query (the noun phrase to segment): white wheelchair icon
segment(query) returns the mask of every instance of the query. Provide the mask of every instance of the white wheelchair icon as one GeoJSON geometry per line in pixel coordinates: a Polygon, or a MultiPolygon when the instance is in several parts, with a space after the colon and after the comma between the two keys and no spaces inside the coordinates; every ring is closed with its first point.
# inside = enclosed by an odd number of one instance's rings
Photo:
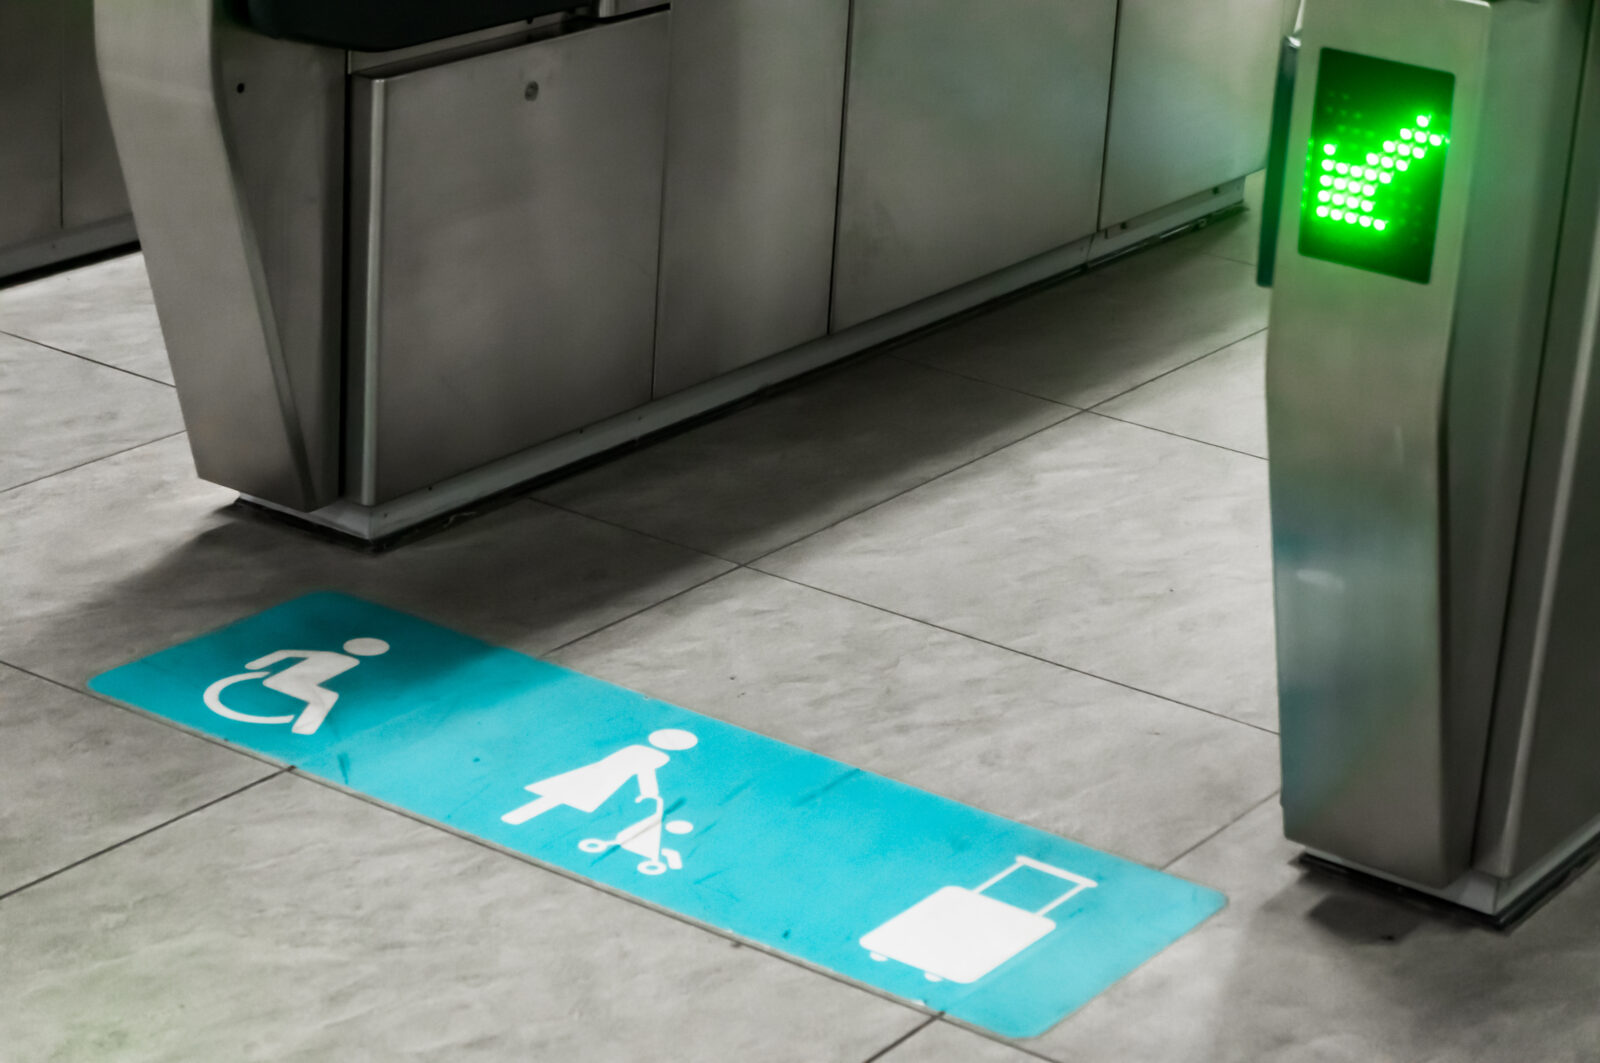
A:
{"type": "Polygon", "coordinates": [[[308,735],[317,731],[338,699],[338,693],[323,686],[325,682],[357,666],[361,658],[381,655],[390,649],[389,644],[381,639],[361,637],[348,640],[343,645],[344,652],[317,650],[280,650],[246,663],[248,671],[213,682],[204,692],[203,699],[208,709],[221,716],[242,723],[270,725],[292,723],[292,733],[308,735]],[[222,700],[222,693],[234,684],[261,679],[265,687],[303,702],[305,707],[296,713],[271,716],[238,711],[227,706],[222,700]],[[280,661],[299,658],[297,663],[275,674],[266,670],[280,661]]]}

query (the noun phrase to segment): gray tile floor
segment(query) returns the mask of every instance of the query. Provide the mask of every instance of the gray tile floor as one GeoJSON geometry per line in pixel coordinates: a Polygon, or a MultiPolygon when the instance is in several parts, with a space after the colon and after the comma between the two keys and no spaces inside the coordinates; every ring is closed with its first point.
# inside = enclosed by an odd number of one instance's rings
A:
{"type": "Polygon", "coordinates": [[[1600,953],[1600,876],[1589,875],[1510,936],[1469,929],[1299,871],[1279,833],[1262,392],[1266,299],[1252,286],[1253,216],[1248,214],[873,356],[398,551],[373,557],[229,511],[232,493],[195,480],[137,255],[0,290],[0,994],[0,1060],[648,1060],[932,1063],[1593,1060],[1600,1040],[1593,990],[1600,953]],[[1225,890],[1229,908],[1041,1038],[1008,1045],[100,700],[84,686],[94,674],[313,588],[340,588],[1225,890]]]}

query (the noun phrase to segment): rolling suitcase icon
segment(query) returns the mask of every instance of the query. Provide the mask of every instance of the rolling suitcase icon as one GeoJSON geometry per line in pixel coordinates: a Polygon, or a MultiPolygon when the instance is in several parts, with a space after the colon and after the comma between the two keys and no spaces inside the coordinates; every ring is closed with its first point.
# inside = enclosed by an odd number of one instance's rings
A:
{"type": "Polygon", "coordinates": [[[1095,881],[1024,856],[1018,856],[1013,864],[974,889],[946,886],[863,936],[859,942],[878,961],[892,959],[923,971],[928,980],[968,984],[980,979],[1054,930],[1057,926],[1046,914],[1082,891],[1097,886],[1095,881]],[[1031,911],[997,900],[985,891],[1024,866],[1070,882],[1071,887],[1039,910],[1031,911]]]}

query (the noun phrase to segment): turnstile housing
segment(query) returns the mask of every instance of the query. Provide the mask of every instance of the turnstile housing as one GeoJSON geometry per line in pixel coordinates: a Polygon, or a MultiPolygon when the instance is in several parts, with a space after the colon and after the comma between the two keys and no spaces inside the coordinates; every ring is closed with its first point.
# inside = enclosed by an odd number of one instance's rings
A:
{"type": "Polygon", "coordinates": [[[1600,755],[1600,685],[1554,664],[1562,638],[1595,649],[1597,626],[1559,607],[1587,577],[1569,552],[1551,570],[1551,542],[1593,520],[1546,482],[1578,456],[1589,381],[1565,365],[1588,341],[1559,326],[1595,273],[1578,248],[1593,246],[1593,218],[1576,181],[1588,167],[1573,140],[1581,93],[1593,93],[1589,0],[1485,4],[1477,0],[1313,0],[1306,7],[1280,213],[1268,362],[1268,397],[1286,833],[1319,854],[1491,911],[1511,906],[1550,860],[1583,842],[1600,807],[1600,788],[1576,760],[1600,755]],[[1429,103],[1365,157],[1348,153],[1410,93],[1429,103]],[[1361,171],[1352,218],[1347,177],[1340,165],[1361,171]],[[1553,743],[1570,754],[1565,765],[1539,750],[1553,743]]]}

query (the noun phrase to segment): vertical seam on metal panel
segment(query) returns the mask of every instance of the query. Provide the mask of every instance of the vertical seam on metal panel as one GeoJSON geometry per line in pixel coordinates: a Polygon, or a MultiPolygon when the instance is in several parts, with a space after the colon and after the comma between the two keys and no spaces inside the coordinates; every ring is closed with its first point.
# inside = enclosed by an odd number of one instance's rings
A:
{"type": "Polygon", "coordinates": [[[355,203],[353,166],[356,152],[352,136],[355,104],[351,78],[351,54],[346,49],[341,79],[343,148],[340,187],[341,198],[338,270],[338,325],[335,409],[335,439],[334,485],[336,498],[344,498],[348,489],[351,435],[350,404],[354,353],[351,348],[353,300],[351,291],[354,229],[353,214],[355,203]]]}
{"type": "Polygon", "coordinates": [[[54,37],[57,105],[56,124],[57,172],[57,210],[58,236],[64,234],[66,227],[66,201],[67,197],[66,154],[67,117],[66,112],[66,76],[65,72],[67,16],[65,6],[58,6],[54,37]]]}
{"type": "Polygon", "coordinates": [[[214,41],[218,23],[214,20],[206,27],[211,39],[209,46],[211,102],[217,121],[217,132],[228,177],[229,194],[237,220],[245,265],[255,297],[257,319],[267,351],[269,366],[290,458],[294,465],[299,487],[307,497],[314,497],[316,484],[312,475],[307,443],[284,353],[271,286],[268,282],[254,217],[239,178],[239,164],[224,99],[220,49],[214,41]]]}
{"type": "Polygon", "coordinates": [[[1111,61],[1107,88],[1105,124],[1103,132],[1099,179],[1099,192],[1096,203],[1095,234],[1105,231],[1106,188],[1112,125],[1116,98],[1116,80],[1123,9],[1123,0],[1116,0],[1111,49],[1111,61]]]}
{"type": "MultiPolygon", "coordinates": [[[[1518,503],[1518,518],[1512,537],[1510,566],[1500,628],[1501,636],[1491,695],[1488,739],[1484,746],[1480,775],[1483,780],[1474,814],[1472,856],[1475,866],[1483,856],[1490,789],[1487,784],[1495,745],[1495,719],[1502,702],[1503,685],[1507,682],[1509,647],[1516,604],[1516,584],[1520,557],[1528,536],[1528,507],[1533,496],[1533,463],[1540,398],[1548,384],[1550,346],[1554,339],[1552,321],[1559,288],[1559,271],[1564,252],[1565,237],[1558,233],[1554,254],[1549,295],[1545,307],[1545,326],[1540,345],[1540,366],[1535,388],[1518,503]]],[[[1577,85],[1577,94],[1567,138],[1568,165],[1562,188],[1563,218],[1573,205],[1573,157],[1577,151],[1584,121],[1584,103],[1592,78],[1588,61],[1595,48],[1593,16],[1584,27],[1589,38],[1577,85]]],[[[1512,788],[1508,793],[1507,818],[1489,837],[1499,836],[1495,847],[1503,856],[1517,834],[1509,813],[1522,807],[1516,788],[1521,779],[1523,742],[1532,737],[1527,715],[1534,708],[1531,700],[1524,702],[1524,717],[1519,722],[1519,752],[1514,762],[1512,788]]],[[[1546,618],[1542,603],[1536,623],[1535,645],[1530,653],[1528,676],[1531,684],[1537,684],[1542,673],[1544,647],[1537,634],[1546,618]]],[[[1590,255],[1593,262],[1600,249],[1590,255]]],[[[1550,578],[1547,571],[1542,585],[1550,578]]]]}
{"type": "Polygon", "coordinates": [[[855,0],[849,0],[845,25],[843,83],[840,101],[839,147],[837,159],[833,219],[833,235],[828,284],[826,325],[829,335],[835,331],[834,317],[837,286],[846,156],[848,145],[848,124],[856,10],[855,0]]]}
{"type": "Polygon", "coordinates": [[[672,119],[674,90],[677,80],[674,76],[676,46],[679,39],[679,11],[669,9],[666,13],[668,38],[665,62],[666,75],[665,100],[663,107],[662,148],[658,206],[656,264],[649,384],[648,394],[652,400],[659,396],[662,324],[666,309],[665,288],[665,257],[669,202],[669,179],[673,141],[672,119]]]}
{"type": "Polygon", "coordinates": [[[366,208],[362,219],[364,252],[360,330],[359,371],[361,375],[360,401],[358,498],[363,505],[376,505],[377,440],[378,336],[380,331],[382,240],[385,168],[383,158],[387,129],[387,80],[373,77],[370,81],[366,154],[366,208]]]}
{"type": "Polygon", "coordinates": [[[1600,231],[1596,231],[1589,261],[1590,276],[1579,337],[1579,348],[1567,410],[1567,422],[1563,435],[1563,451],[1557,480],[1548,549],[1541,579],[1541,593],[1534,633],[1529,682],[1524,698],[1507,817],[1508,822],[1516,822],[1522,815],[1531,760],[1530,747],[1537,724],[1537,705],[1542,689],[1545,661],[1548,650],[1554,595],[1565,547],[1567,520],[1573,498],[1578,446],[1582,436],[1582,412],[1592,372],[1594,346],[1600,329],[1600,231]]]}

